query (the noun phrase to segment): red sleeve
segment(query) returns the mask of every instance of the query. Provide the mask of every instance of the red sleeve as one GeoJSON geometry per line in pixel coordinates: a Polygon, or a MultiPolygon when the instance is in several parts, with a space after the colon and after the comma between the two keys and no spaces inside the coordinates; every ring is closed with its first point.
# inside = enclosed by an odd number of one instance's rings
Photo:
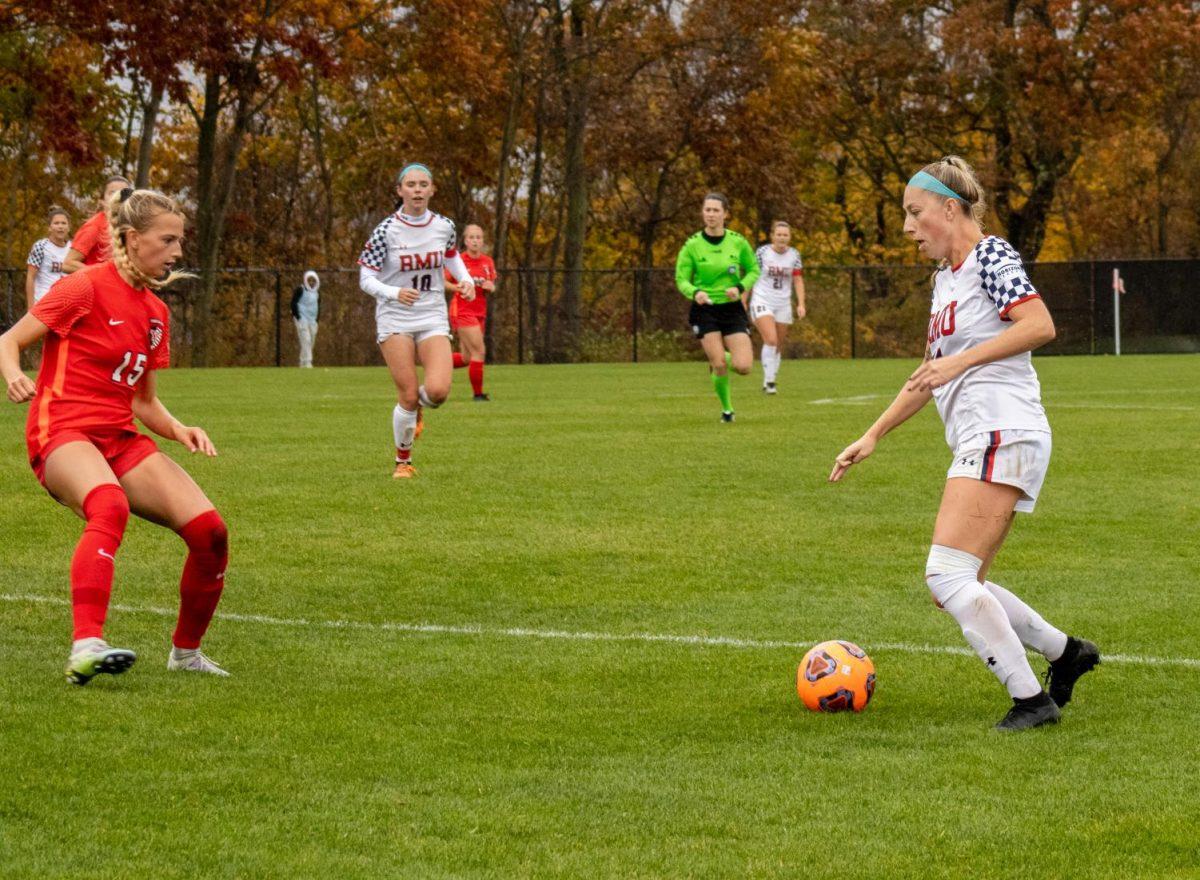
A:
{"type": "Polygon", "coordinates": [[[498,276],[494,261],[489,255],[487,258],[487,262],[489,273],[489,280],[495,280],[498,276]]]}
{"type": "Polygon", "coordinates": [[[60,336],[66,336],[76,322],[88,314],[92,309],[94,298],[94,290],[90,277],[83,272],[66,276],[54,284],[42,299],[37,302],[29,312],[53,331],[60,336]]]}
{"type": "Polygon", "coordinates": [[[82,254],[85,261],[99,245],[99,226],[97,218],[103,218],[105,223],[108,221],[102,212],[95,215],[83,224],[76,232],[69,246],[82,254]]]}
{"type": "Polygon", "coordinates": [[[170,362],[170,315],[169,308],[159,299],[156,304],[155,314],[151,321],[151,368],[156,370],[169,368],[170,362]]]}

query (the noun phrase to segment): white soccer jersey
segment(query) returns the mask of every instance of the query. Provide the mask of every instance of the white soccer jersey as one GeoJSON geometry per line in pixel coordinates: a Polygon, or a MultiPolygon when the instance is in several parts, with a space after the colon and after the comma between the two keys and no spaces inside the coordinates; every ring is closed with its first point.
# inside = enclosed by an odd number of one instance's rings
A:
{"type": "Polygon", "coordinates": [[[361,266],[377,271],[381,282],[392,287],[409,287],[420,291],[420,298],[411,305],[403,305],[395,299],[376,296],[376,320],[379,327],[420,328],[448,323],[447,308],[444,290],[444,264],[456,256],[456,234],[453,221],[429,210],[419,218],[412,218],[398,211],[384,219],[371,234],[358,260],[361,266]]]}
{"type": "Polygon", "coordinates": [[[47,238],[43,238],[34,244],[27,259],[27,264],[37,269],[34,281],[34,302],[40,300],[49,290],[51,286],[63,276],[62,266],[70,250],[70,241],[60,247],[47,238]]]}
{"type": "MultiPolygon", "coordinates": [[[[1006,329],[1007,314],[1015,306],[1039,296],[1029,279],[1018,253],[1004,240],[990,235],[978,243],[959,268],[944,267],[935,277],[928,334],[929,357],[952,356],[998,336],[1006,329]]],[[[938,410],[945,424],[947,443],[953,448],[966,439],[982,432],[1016,429],[1050,432],[1050,428],[1040,400],[1040,385],[1028,351],[1005,359],[975,367],[933,392],[938,410]]]]}
{"type": "Polygon", "coordinates": [[[795,248],[789,247],[781,254],[768,244],[759,248],[756,253],[756,258],[761,270],[760,275],[753,288],[752,294],[773,305],[783,302],[790,302],[793,290],[793,277],[802,274],[803,269],[801,256],[795,248]]]}

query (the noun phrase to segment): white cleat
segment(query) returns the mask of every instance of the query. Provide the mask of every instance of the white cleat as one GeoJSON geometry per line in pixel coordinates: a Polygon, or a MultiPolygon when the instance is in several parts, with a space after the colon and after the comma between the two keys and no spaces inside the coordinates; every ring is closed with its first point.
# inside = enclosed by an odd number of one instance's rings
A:
{"type": "Polygon", "coordinates": [[[167,670],[172,671],[199,672],[223,677],[227,677],[231,674],[214,662],[198,649],[188,650],[183,650],[172,648],[167,664],[167,670]]]}
{"type": "Polygon", "coordinates": [[[101,639],[97,638],[88,640],[77,649],[73,650],[69,658],[65,673],[67,679],[70,683],[81,686],[85,685],[98,674],[116,675],[125,672],[136,660],[136,653],[131,650],[111,647],[101,639]]]}

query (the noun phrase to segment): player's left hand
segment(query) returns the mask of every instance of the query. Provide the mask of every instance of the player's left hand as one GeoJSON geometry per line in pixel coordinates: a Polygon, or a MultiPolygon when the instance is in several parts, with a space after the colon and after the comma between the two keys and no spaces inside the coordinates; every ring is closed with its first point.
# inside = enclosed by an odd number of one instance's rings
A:
{"type": "Polygon", "coordinates": [[[193,426],[181,426],[176,439],[192,453],[200,452],[209,457],[214,457],[218,454],[216,448],[206,433],[202,428],[193,426]]]}
{"type": "Polygon", "coordinates": [[[798,319],[802,320],[807,316],[806,307],[803,305],[798,305],[797,307],[796,314],[798,319]]]}
{"type": "Polygon", "coordinates": [[[942,387],[962,374],[967,367],[960,355],[951,355],[925,361],[909,378],[906,388],[909,391],[923,392],[942,387]]]}
{"type": "Polygon", "coordinates": [[[478,287],[489,294],[495,290],[495,284],[493,281],[485,279],[479,283],[478,287]]]}
{"type": "Polygon", "coordinates": [[[738,300],[742,299],[742,292],[737,286],[732,286],[725,289],[725,295],[731,299],[729,300],[738,300]]]}
{"type": "Polygon", "coordinates": [[[463,300],[468,302],[473,301],[476,295],[476,292],[474,283],[468,280],[461,283],[459,293],[463,300]]]}

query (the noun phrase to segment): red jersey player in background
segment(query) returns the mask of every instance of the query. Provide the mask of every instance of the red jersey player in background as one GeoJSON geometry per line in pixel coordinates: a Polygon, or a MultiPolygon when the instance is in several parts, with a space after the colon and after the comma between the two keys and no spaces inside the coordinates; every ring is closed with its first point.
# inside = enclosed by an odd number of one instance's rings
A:
{"type": "Polygon", "coordinates": [[[119,175],[114,175],[106,181],[102,194],[99,210],[79,227],[70,244],[70,248],[63,264],[63,272],[72,274],[86,266],[97,264],[112,259],[112,251],[109,226],[108,207],[113,199],[124,189],[130,186],[130,181],[119,175]]]}
{"type": "Polygon", "coordinates": [[[156,371],[169,364],[169,310],[153,292],[182,276],[171,271],[180,254],[185,221],[176,203],[156,191],[126,189],[115,196],[109,211],[114,255],[111,261],[87,267],[62,279],[16,324],[0,337],[0,368],[12,403],[31,403],[26,435],[30,465],[49,494],[86,522],[70,564],[74,641],[65,672],[69,681],[82,686],[98,673],[123,673],[137,658],[132,650],[109,647],[103,636],[117,553],[130,513],[177,531],[189,548],[180,586],[181,604],[167,669],[227,675],[198,649],[220,598],[227,561],[227,531],[219,513],[190,476],[134,426],[135,417],[156,434],[184,445],[189,451],[217,455],[204,429],[184,425],[170,414],[156,395],[156,371]],[[19,368],[19,351],[45,337],[44,353],[35,385],[19,368]]]}
{"type": "Polygon", "coordinates": [[[489,397],[483,390],[483,376],[486,353],[485,342],[485,328],[487,316],[487,294],[494,292],[497,273],[492,257],[483,252],[484,236],[482,228],[474,223],[464,227],[463,242],[465,249],[460,255],[475,283],[475,299],[468,301],[460,296],[461,285],[455,283],[447,272],[446,288],[454,294],[449,309],[451,329],[458,336],[460,351],[454,354],[454,368],[467,367],[475,401],[489,401],[489,397]]]}

